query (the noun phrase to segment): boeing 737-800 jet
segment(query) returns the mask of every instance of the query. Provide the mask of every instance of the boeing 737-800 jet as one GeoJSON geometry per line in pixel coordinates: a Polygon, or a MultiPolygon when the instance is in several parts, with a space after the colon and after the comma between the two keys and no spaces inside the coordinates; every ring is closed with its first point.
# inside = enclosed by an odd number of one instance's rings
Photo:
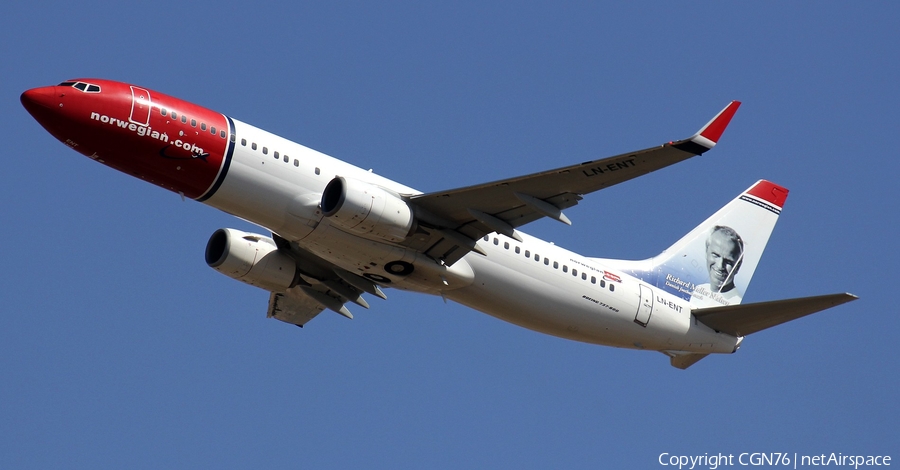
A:
{"type": "Polygon", "coordinates": [[[138,86],[101,79],[77,79],[26,91],[20,98],[27,111],[58,140],[93,160],[264,227],[270,236],[223,228],[212,234],[204,255],[209,266],[226,275],[270,292],[268,316],[300,327],[327,308],[351,319],[348,302],[369,308],[363,293],[386,299],[383,288],[390,287],[438,295],[528,329],[573,340],[617,347],[660,351],[670,357],[672,366],[685,369],[710,353],[735,353],[746,335],[855,299],[850,293],[750,304],[740,304],[789,191],[764,179],[757,182],[661,254],[639,262],[586,257],[520,232],[517,228],[544,216],[571,225],[563,210],[577,204],[583,196],[712,150],[741,103],[733,101],[692,137],[633,152],[525,176],[432,193],[423,193],[201,106],[138,86]]]}

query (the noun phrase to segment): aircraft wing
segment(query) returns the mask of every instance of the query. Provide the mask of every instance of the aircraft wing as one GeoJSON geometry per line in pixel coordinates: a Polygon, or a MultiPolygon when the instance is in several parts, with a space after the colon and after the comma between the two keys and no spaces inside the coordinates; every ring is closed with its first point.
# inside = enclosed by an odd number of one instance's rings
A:
{"type": "Polygon", "coordinates": [[[412,196],[408,199],[421,222],[420,232],[405,244],[422,251],[434,259],[451,265],[470,251],[477,251],[474,241],[491,232],[498,232],[516,239],[515,228],[543,217],[549,217],[571,225],[562,210],[575,205],[584,195],[654,171],[703,153],[714,147],[740,105],[739,101],[733,101],[692,137],[651,148],[538,173],[468,187],[412,196]]]}
{"type": "Polygon", "coordinates": [[[325,309],[329,309],[349,319],[354,318],[345,304],[351,302],[368,309],[368,303],[362,297],[362,293],[369,293],[386,300],[385,294],[374,282],[345,270],[303,249],[295,242],[291,242],[273,233],[273,240],[278,248],[287,253],[296,260],[299,267],[300,281],[297,285],[282,292],[271,292],[268,309],[267,317],[297,325],[301,327],[325,309]]]}
{"type": "Polygon", "coordinates": [[[714,329],[735,336],[744,336],[761,331],[768,328],[857,299],[858,297],[848,293],[827,295],[748,304],[743,304],[719,307],[695,309],[692,313],[700,322],[714,329]]]}

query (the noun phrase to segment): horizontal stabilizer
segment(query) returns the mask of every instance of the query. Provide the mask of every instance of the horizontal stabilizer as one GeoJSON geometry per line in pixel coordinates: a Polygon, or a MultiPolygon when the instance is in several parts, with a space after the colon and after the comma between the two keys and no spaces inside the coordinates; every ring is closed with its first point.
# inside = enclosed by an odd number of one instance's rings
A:
{"type": "Polygon", "coordinates": [[[776,301],[718,307],[693,309],[693,314],[700,322],[715,330],[735,336],[745,336],[814,313],[857,299],[855,295],[847,293],[790,299],[776,301]]]}

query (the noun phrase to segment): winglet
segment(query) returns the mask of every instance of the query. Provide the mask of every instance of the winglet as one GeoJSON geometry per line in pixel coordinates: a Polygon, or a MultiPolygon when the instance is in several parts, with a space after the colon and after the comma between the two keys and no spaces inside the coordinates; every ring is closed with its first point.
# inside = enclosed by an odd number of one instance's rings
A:
{"type": "Polygon", "coordinates": [[[708,149],[712,149],[716,144],[741,104],[741,101],[732,101],[719,113],[702,128],[689,140],[708,149]]]}

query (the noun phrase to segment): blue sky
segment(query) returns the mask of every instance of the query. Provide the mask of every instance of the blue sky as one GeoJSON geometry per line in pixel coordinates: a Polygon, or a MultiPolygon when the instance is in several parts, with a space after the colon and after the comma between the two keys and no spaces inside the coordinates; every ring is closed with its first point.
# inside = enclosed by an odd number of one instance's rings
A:
{"type": "Polygon", "coordinates": [[[7,157],[0,176],[6,269],[0,270],[0,468],[659,468],[658,454],[769,452],[898,455],[897,353],[898,176],[898,8],[894,3],[650,2],[622,5],[480,2],[445,4],[327,2],[321,5],[214,2],[12,2],[0,18],[0,110],[7,157]],[[761,177],[786,186],[792,192],[744,300],[752,302],[847,291],[861,296],[856,302],[748,337],[737,355],[709,357],[686,371],[675,370],[661,354],[579,344],[535,333],[437,298],[393,291],[351,321],[327,311],[302,330],[265,317],[267,294],[216,273],[202,262],[206,238],[219,227],[255,229],[242,221],[106,168],[66,148],[43,130],[18,103],[23,90],[85,75],[126,81],[190,100],[425,191],[470,185],[622,153],[689,136],[733,98],[745,102],[714,152],[592,195],[567,213],[575,225],[538,221],[524,230],[589,256],[637,259],[655,255],[761,177]]]}

